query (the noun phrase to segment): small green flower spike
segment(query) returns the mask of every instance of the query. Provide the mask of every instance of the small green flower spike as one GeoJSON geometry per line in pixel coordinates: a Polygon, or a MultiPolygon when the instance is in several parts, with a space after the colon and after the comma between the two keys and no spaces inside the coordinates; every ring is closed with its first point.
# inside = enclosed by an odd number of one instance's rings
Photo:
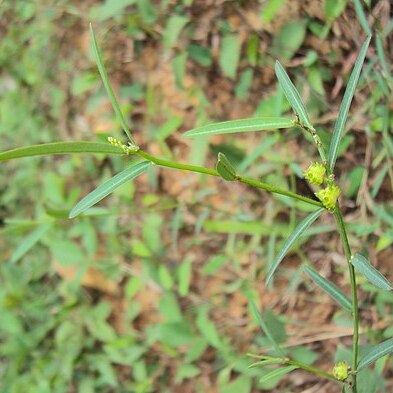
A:
{"type": "Polygon", "coordinates": [[[341,191],[339,187],[335,185],[331,185],[323,189],[322,189],[314,194],[320,199],[320,200],[324,206],[324,207],[330,211],[334,211],[336,203],[341,191]]]}
{"type": "Polygon", "coordinates": [[[309,167],[304,173],[305,179],[310,183],[315,185],[319,185],[322,184],[325,178],[326,169],[324,165],[319,163],[314,163],[309,166],[309,167]]]}
{"type": "Polygon", "coordinates": [[[348,377],[348,372],[350,368],[349,367],[346,361],[343,361],[336,363],[333,369],[333,375],[337,380],[342,381],[346,380],[348,377]]]}
{"type": "Polygon", "coordinates": [[[139,148],[136,146],[132,145],[129,143],[126,145],[122,143],[118,140],[117,139],[112,137],[108,137],[107,139],[109,143],[122,149],[125,154],[135,153],[139,148]]]}

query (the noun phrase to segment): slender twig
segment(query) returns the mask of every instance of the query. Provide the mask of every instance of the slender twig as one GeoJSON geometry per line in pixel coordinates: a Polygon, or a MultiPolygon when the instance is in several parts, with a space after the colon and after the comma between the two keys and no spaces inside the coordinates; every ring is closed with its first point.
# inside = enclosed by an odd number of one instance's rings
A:
{"type": "Polygon", "coordinates": [[[358,303],[356,281],[355,271],[353,266],[351,262],[352,255],[343,219],[341,210],[339,204],[337,203],[334,213],[338,229],[343,246],[345,255],[347,261],[350,277],[352,304],[353,332],[353,342],[352,365],[352,377],[353,381],[352,390],[353,393],[357,393],[356,375],[358,355],[359,327],[359,316],[358,303]]]}
{"type": "MultiPolygon", "coordinates": [[[[236,180],[242,183],[247,184],[256,188],[262,189],[269,192],[278,194],[293,198],[312,205],[319,207],[323,207],[322,203],[318,201],[312,199],[277,187],[273,185],[256,180],[240,176],[236,176],[236,180]]],[[[219,173],[216,170],[199,166],[184,164],[179,163],[167,160],[157,158],[141,150],[137,150],[136,154],[160,166],[184,170],[220,177],[219,173]]]]}

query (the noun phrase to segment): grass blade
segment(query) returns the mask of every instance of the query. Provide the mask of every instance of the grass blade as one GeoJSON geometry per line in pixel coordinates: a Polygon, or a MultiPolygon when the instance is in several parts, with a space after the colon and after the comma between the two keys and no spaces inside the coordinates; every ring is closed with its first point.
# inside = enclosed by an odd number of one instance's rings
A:
{"type": "Polygon", "coordinates": [[[393,338],[391,338],[377,345],[366,354],[359,362],[357,369],[359,371],[364,368],[368,366],[380,358],[388,354],[393,352],[393,338]]]}
{"type": "Polygon", "coordinates": [[[253,300],[250,300],[251,308],[253,312],[254,316],[258,322],[262,330],[273,347],[277,353],[284,357],[285,357],[285,353],[283,351],[280,346],[274,338],[265,322],[262,317],[262,316],[253,300]]]}
{"type": "Polygon", "coordinates": [[[250,365],[249,368],[260,367],[265,367],[270,365],[285,364],[285,359],[278,358],[276,359],[269,359],[256,362],[250,365]]]}
{"type": "Polygon", "coordinates": [[[323,208],[317,210],[304,219],[295,229],[291,235],[287,239],[279,253],[276,257],[269,269],[266,280],[266,285],[268,285],[272,278],[281,261],[297,239],[301,236],[306,229],[320,216],[324,210],[323,208]]]}
{"type": "Polygon", "coordinates": [[[151,162],[147,161],[142,162],[131,166],[116,175],[98,187],[77,203],[70,213],[68,218],[73,218],[78,215],[85,211],[100,201],[116,189],[126,182],[131,180],[146,171],[151,164],[151,162]]]}
{"type": "Polygon", "coordinates": [[[347,311],[352,312],[352,303],[344,293],[333,283],[322,276],[316,271],[312,268],[306,265],[305,264],[304,270],[307,274],[317,285],[334,299],[338,303],[346,309],[347,311]]]}
{"type": "Polygon", "coordinates": [[[292,119],[279,117],[266,117],[264,118],[252,118],[221,122],[210,124],[187,131],[182,135],[185,137],[196,137],[210,135],[224,134],[240,132],[246,132],[289,128],[293,127],[295,124],[292,119]]]}
{"type": "Polygon", "coordinates": [[[35,230],[25,237],[23,241],[19,244],[11,256],[9,260],[10,263],[15,263],[19,260],[37,243],[52,225],[52,223],[44,223],[36,228],[35,230]]]}
{"type": "Polygon", "coordinates": [[[112,88],[105,68],[103,62],[101,52],[96,39],[93,28],[90,22],[90,33],[93,44],[94,51],[96,59],[97,66],[103,83],[117,118],[121,125],[124,131],[127,135],[130,141],[130,143],[136,146],[136,144],[132,136],[129,128],[125,121],[114,93],[112,88]]]}
{"type": "Polygon", "coordinates": [[[357,253],[352,257],[351,262],[354,267],[361,273],[372,283],[376,286],[382,289],[387,290],[393,290],[392,284],[372,265],[370,263],[365,257],[357,253]]]}
{"type": "Polygon", "coordinates": [[[299,93],[287,74],[285,70],[279,62],[280,61],[276,61],[275,68],[275,72],[280,85],[282,88],[286,97],[292,108],[298,117],[301,124],[309,129],[314,130],[307,113],[306,109],[299,93]]]}
{"type": "Polygon", "coordinates": [[[366,55],[369,44],[371,39],[371,35],[369,35],[366,40],[363,44],[350,77],[343,99],[341,103],[338,116],[333,133],[332,140],[330,145],[329,154],[329,163],[331,171],[333,171],[337,157],[339,147],[344,130],[345,123],[348,115],[348,113],[359,78],[361,71],[366,55]]]}
{"type": "Polygon", "coordinates": [[[358,20],[366,34],[369,35],[371,34],[371,30],[369,25],[360,0],[354,0],[354,6],[358,20]]]}
{"type": "Polygon", "coordinates": [[[120,148],[107,143],[87,142],[56,142],[54,143],[43,144],[28,146],[6,151],[0,153],[0,161],[4,161],[12,159],[34,156],[79,153],[92,153],[115,154],[125,154],[120,148]]]}
{"type": "Polygon", "coordinates": [[[298,368],[297,366],[287,366],[285,367],[279,368],[268,373],[262,377],[259,381],[259,383],[263,383],[268,381],[271,379],[281,377],[285,375],[298,368]]]}

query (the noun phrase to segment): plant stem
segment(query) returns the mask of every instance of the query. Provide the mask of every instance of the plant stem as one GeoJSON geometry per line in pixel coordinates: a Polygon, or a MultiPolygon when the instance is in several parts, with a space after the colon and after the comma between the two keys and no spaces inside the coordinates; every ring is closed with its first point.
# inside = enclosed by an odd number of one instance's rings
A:
{"type": "Polygon", "coordinates": [[[289,360],[285,363],[291,365],[296,366],[302,369],[310,372],[325,378],[337,381],[333,374],[329,373],[325,371],[308,365],[294,360],[289,360]]]}
{"type": "Polygon", "coordinates": [[[301,362],[296,361],[289,358],[283,358],[273,357],[266,355],[256,355],[249,353],[246,355],[256,358],[264,360],[275,360],[281,364],[286,364],[295,366],[302,369],[331,380],[337,381],[335,377],[330,373],[318,368],[313,367],[301,362]]]}
{"type": "MultiPolygon", "coordinates": [[[[296,193],[281,189],[273,185],[269,184],[245,177],[237,176],[236,180],[242,183],[247,184],[256,188],[262,189],[272,193],[274,193],[290,197],[315,206],[323,207],[322,203],[318,201],[303,196],[296,193]]],[[[219,173],[216,170],[199,166],[189,165],[161,159],[155,157],[141,150],[139,150],[135,153],[142,157],[160,166],[184,170],[220,177],[219,173]]]]}
{"type": "Polygon", "coordinates": [[[339,204],[337,203],[334,213],[340,236],[343,245],[344,251],[348,266],[350,277],[352,304],[353,332],[353,342],[352,363],[353,381],[352,392],[357,393],[356,375],[357,365],[358,352],[359,330],[359,318],[358,303],[356,281],[355,271],[353,266],[351,262],[352,255],[343,219],[341,210],[339,204]]]}
{"type": "Polygon", "coordinates": [[[262,182],[249,178],[238,176],[237,179],[241,182],[253,186],[253,187],[263,189],[269,192],[283,195],[314,205],[314,206],[323,207],[322,203],[318,201],[303,196],[293,192],[281,189],[273,185],[262,182]]]}

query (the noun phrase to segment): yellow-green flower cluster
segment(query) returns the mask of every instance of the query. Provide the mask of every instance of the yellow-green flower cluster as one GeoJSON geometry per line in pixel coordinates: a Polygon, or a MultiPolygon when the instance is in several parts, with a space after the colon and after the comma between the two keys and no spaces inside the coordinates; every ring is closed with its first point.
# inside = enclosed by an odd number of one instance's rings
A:
{"type": "Polygon", "coordinates": [[[329,185],[325,188],[315,193],[315,194],[320,200],[324,206],[324,207],[330,211],[332,211],[335,209],[336,203],[341,192],[340,188],[333,184],[329,185]]]}
{"type": "Polygon", "coordinates": [[[310,183],[316,185],[321,185],[324,181],[325,180],[326,168],[323,164],[319,163],[314,163],[309,166],[309,167],[304,173],[305,179],[310,183]]]}
{"type": "Polygon", "coordinates": [[[126,145],[121,142],[115,138],[113,137],[108,137],[107,139],[109,143],[122,149],[125,154],[128,154],[136,152],[138,149],[138,147],[130,144],[126,145]]]}
{"type": "Polygon", "coordinates": [[[335,365],[333,369],[333,375],[337,380],[342,381],[346,380],[348,377],[348,372],[350,369],[346,361],[342,361],[335,364],[335,365]]]}

